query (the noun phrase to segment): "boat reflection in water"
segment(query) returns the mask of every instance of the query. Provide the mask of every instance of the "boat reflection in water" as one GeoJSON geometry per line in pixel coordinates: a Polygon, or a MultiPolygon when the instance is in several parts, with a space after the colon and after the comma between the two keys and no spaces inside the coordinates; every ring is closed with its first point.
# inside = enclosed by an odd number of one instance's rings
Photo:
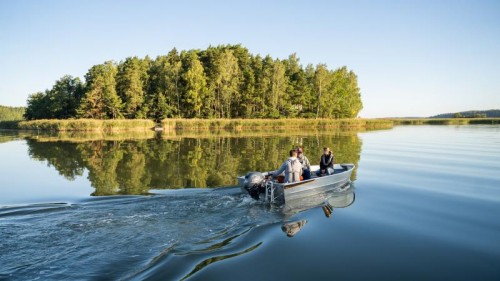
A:
{"type": "MultiPolygon", "coordinates": [[[[301,197],[286,201],[283,207],[283,213],[286,220],[299,213],[315,208],[321,208],[326,218],[330,218],[332,215],[335,208],[345,208],[351,206],[355,200],[355,193],[351,183],[349,183],[341,187],[333,188],[327,191],[308,196],[301,197]]],[[[292,237],[298,233],[307,223],[307,220],[294,220],[296,221],[287,222],[282,225],[281,229],[288,237],[292,237]]]]}

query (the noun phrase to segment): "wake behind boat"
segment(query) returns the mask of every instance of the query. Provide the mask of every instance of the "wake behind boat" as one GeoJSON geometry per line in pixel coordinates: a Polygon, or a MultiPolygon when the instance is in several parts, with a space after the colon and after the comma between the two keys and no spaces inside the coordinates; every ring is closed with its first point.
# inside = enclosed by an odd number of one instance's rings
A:
{"type": "Polygon", "coordinates": [[[350,183],[350,178],[355,166],[354,164],[334,164],[334,173],[330,175],[319,176],[315,173],[319,170],[319,165],[311,166],[312,175],[311,179],[290,183],[281,183],[271,177],[274,171],[262,172],[251,172],[244,176],[237,177],[239,185],[243,192],[248,193],[255,199],[263,197],[266,202],[273,203],[284,203],[288,200],[293,200],[299,197],[311,195],[317,193],[324,192],[331,189],[343,187],[350,183]]]}

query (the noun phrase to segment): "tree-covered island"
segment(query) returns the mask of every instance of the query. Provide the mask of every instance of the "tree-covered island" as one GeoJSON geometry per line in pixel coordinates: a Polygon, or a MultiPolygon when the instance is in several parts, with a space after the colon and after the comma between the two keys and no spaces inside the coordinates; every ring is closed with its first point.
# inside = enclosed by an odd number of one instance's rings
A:
{"type": "Polygon", "coordinates": [[[104,119],[153,119],[157,121],[167,118],[345,118],[356,118],[362,107],[362,103],[356,74],[345,67],[331,70],[324,64],[302,66],[295,53],[282,60],[273,58],[268,55],[264,57],[250,53],[247,48],[240,45],[223,45],[202,50],[190,50],[178,52],[175,48],[166,55],[161,55],[153,59],[147,56],[145,58],[129,57],[118,63],[110,61],[90,67],[83,82],[77,77],[66,75],[56,81],[52,88],[29,96],[24,116],[26,120],[43,119],[64,119],[81,118],[104,119]]]}

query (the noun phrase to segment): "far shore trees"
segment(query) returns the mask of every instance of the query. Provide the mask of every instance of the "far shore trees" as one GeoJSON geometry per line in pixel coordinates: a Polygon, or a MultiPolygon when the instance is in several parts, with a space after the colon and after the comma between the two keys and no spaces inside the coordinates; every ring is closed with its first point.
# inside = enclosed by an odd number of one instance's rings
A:
{"type": "Polygon", "coordinates": [[[362,108],[362,103],[356,74],[345,67],[331,70],[324,64],[302,66],[296,54],[292,54],[286,59],[274,59],[268,55],[264,57],[252,54],[245,48],[240,45],[222,45],[201,50],[191,50],[178,52],[175,48],[166,55],[160,55],[154,59],[131,57],[117,63],[109,61],[91,67],[85,76],[85,81],[67,75],[56,81],[52,89],[30,95],[27,101],[27,107],[24,117],[29,120],[40,119],[58,119],[81,118],[108,119],[125,118],[129,119],[146,118],[158,121],[165,118],[355,118],[362,108]]]}
{"type": "Polygon", "coordinates": [[[0,122],[3,121],[13,121],[22,120],[26,109],[23,107],[18,107],[4,106],[0,105],[0,122]]]}

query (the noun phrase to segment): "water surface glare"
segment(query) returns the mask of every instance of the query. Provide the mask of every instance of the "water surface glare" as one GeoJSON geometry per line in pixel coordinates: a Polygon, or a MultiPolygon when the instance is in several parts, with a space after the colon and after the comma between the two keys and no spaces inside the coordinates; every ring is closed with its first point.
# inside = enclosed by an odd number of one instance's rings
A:
{"type": "Polygon", "coordinates": [[[402,126],[389,130],[362,132],[309,132],[286,134],[176,137],[157,135],[152,138],[74,139],[0,131],[0,280],[305,280],[500,280],[500,126],[469,125],[463,126],[402,126]],[[254,170],[269,170],[278,167],[289,149],[302,144],[312,163],[317,161],[323,146],[332,146],[338,162],[356,163],[357,169],[348,188],[336,190],[284,206],[270,206],[253,200],[235,188],[235,176],[254,170]],[[326,217],[325,205],[333,209],[331,216],[326,217]]]}

